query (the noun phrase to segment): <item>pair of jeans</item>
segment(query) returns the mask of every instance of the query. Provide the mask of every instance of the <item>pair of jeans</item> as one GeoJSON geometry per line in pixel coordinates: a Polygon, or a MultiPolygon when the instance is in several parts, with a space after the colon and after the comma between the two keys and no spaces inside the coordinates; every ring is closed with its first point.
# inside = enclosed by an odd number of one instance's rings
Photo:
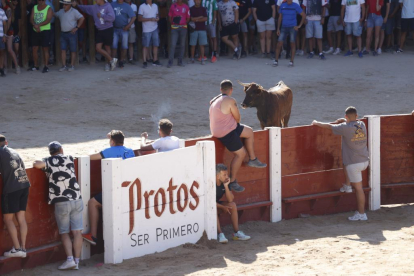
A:
{"type": "Polygon", "coordinates": [[[187,32],[187,28],[180,27],[180,28],[175,29],[171,29],[171,42],[169,54],[169,64],[172,64],[174,59],[174,55],[176,47],[178,41],[179,39],[179,50],[178,63],[182,62],[184,54],[185,48],[185,44],[187,32]]]}

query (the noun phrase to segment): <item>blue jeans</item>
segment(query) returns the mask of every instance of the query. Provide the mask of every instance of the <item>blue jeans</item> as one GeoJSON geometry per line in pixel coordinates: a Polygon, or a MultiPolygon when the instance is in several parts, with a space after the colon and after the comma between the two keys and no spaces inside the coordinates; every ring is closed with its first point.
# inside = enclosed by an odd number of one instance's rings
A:
{"type": "Polygon", "coordinates": [[[68,233],[72,230],[72,231],[77,230],[83,230],[83,202],[81,198],[77,200],[67,201],[55,203],[55,217],[59,230],[59,234],[63,234],[68,233]]]}
{"type": "Polygon", "coordinates": [[[114,28],[113,41],[112,49],[116,49],[118,48],[118,44],[121,39],[122,42],[122,49],[128,49],[128,38],[129,32],[122,29],[120,29],[114,28]]]}
{"type": "Polygon", "coordinates": [[[74,35],[70,32],[64,33],[66,32],[62,32],[60,38],[61,50],[67,50],[69,44],[69,48],[71,52],[76,52],[77,50],[77,35],[78,37],[77,31],[74,35]]]}
{"type": "Polygon", "coordinates": [[[171,29],[171,42],[169,56],[169,64],[172,64],[174,59],[174,55],[176,47],[178,41],[179,39],[179,51],[178,62],[182,62],[184,54],[185,49],[185,45],[187,30],[187,28],[178,28],[176,29],[171,29]]]}
{"type": "Polygon", "coordinates": [[[359,20],[356,22],[351,23],[346,21],[345,30],[346,35],[353,35],[357,37],[361,36],[363,28],[359,20]]]}
{"type": "Polygon", "coordinates": [[[306,26],[306,38],[311,38],[313,37],[318,39],[322,39],[323,31],[323,27],[320,21],[321,20],[308,20],[308,22],[306,26]]]}
{"type": "Polygon", "coordinates": [[[294,27],[282,27],[280,31],[280,35],[278,39],[278,41],[282,41],[282,42],[286,39],[287,35],[290,35],[290,42],[293,43],[294,43],[297,35],[297,31],[294,30],[294,27]]]}
{"type": "Polygon", "coordinates": [[[155,47],[158,47],[159,45],[159,38],[158,29],[155,30],[151,32],[143,32],[142,35],[142,46],[145,47],[150,47],[151,45],[155,47]]]}
{"type": "Polygon", "coordinates": [[[373,13],[371,13],[368,15],[367,22],[367,28],[373,28],[378,26],[382,26],[383,22],[383,17],[381,15],[377,15],[373,13]]]}

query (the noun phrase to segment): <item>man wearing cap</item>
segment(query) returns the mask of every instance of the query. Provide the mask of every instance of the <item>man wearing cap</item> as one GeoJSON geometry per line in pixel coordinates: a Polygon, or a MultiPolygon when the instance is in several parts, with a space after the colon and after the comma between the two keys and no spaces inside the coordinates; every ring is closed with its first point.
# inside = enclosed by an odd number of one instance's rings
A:
{"type": "MultiPolygon", "coordinates": [[[[135,157],[135,155],[133,150],[124,146],[124,135],[122,131],[118,130],[113,130],[107,134],[107,138],[109,138],[110,147],[105,149],[98,153],[91,155],[90,158],[92,160],[99,160],[109,158],[120,158],[125,159],[135,157]]],[[[91,198],[88,202],[88,209],[90,224],[90,233],[83,234],[83,238],[87,241],[93,245],[96,245],[97,239],[97,230],[99,218],[99,210],[102,209],[102,193],[100,193],[91,198]]]]}
{"type": "Polygon", "coordinates": [[[59,70],[60,72],[67,71],[71,72],[75,70],[74,66],[76,57],[77,47],[77,40],[79,25],[80,27],[85,19],[82,14],[71,6],[71,0],[62,0],[59,2],[63,4],[63,9],[61,9],[54,15],[59,18],[60,22],[61,30],[60,45],[61,43],[61,53],[63,66],[59,70]],[[71,64],[68,68],[66,65],[66,52],[69,46],[71,54],[71,64]]]}
{"type": "Polygon", "coordinates": [[[49,152],[51,156],[38,160],[33,163],[33,168],[41,169],[45,172],[49,183],[49,191],[48,204],[55,204],[55,216],[64,249],[67,256],[67,260],[62,265],[57,268],[60,270],[64,270],[79,269],[79,262],[83,240],[81,231],[83,230],[82,212],[84,207],[81,195],[80,187],[77,181],[75,174],[74,160],[72,156],[68,155],[64,155],[62,146],[58,141],[53,141],[48,146],[49,152]],[[74,238],[73,243],[69,235],[71,231],[74,238]],[[74,250],[74,255],[72,252],[72,247],[74,250]]]}
{"type": "Polygon", "coordinates": [[[26,258],[26,247],[27,225],[25,217],[26,209],[29,193],[30,184],[26,173],[24,164],[21,158],[17,152],[8,146],[8,142],[5,136],[0,135],[0,172],[3,182],[3,188],[1,198],[1,207],[3,215],[3,219],[8,231],[14,247],[11,250],[4,253],[4,257],[15,257],[26,258]],[[18,233],[13,220],[15,215],[20,229],[21,244],[19,241],[18,233]]]}

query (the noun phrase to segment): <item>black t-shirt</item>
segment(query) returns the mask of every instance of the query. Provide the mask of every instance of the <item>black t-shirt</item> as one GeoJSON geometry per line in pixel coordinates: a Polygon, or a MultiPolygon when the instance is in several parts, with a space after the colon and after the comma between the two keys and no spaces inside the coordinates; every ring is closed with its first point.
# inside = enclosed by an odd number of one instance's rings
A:
{"type": "MultiPolygon", "coordinates": [[[[224,183],[223,185],[223,183],[219,186],[216,185],[216,202],[219,202],[221,198],[222,198],[225,193],[224,183]]],[[[229,187],[228,187],[231,192],[231,190],[230,185],[229,187]]]]}
{"type": "Polygon", "coordinates": [[[248,9],[251,8],[252,4],[251,5],[251,0],[237,0],[236,2],[239,8],[239,19],[243,19],[247,14],[248,13],[248,9]]]}
{"type": "Polygon", "coordinates": [[[275,6],[275,0],[254,0],[253,7],[257,9],[256,11],[257,19],[261,21],[266,21],[272,17],[272,6],[275,6]]]}
{"type": "Polygon", "coordinates": [[[13,32],[14,36],[19,35],[19,19],[21,19],[21,12],[20,7],[21,6],[17,5],[13,12],[14,12],[14,21],[12,21],[11,28],[9,29],[13,30],[13,32]]]}
{"type": "Polygon", "coordinates": [[[0,170],[1,176],[3,180],[3,194],[8,194],[31,186],[27,175],[24,164],[21,158],[17,152],[7,146],[2,146],[0,149],[0,170]]]}
{"type": "MultiPolygon", "coordinates": [[[[386,15],[387,5],[389,2],[390,4],[389,0],[384,0],[383,6],[381,8],[381,14],[384,19],[386,15]]],[[[391,9],[390,12],[391,14],[391,9]]]]}
{"type": "Polygon", "coordinates": [[[329,3],[330,6],[329,11],[329,15],[332,16],[340,16],[341,14],[341,7],[342,9],[341,2],[343,1],[339,0],[330,0],[329,3]]]}
{"type": "MultiPolygon", "coordinates": [[[[194,6],[190,8],[190,16],[193,17],[200,17],[200,16],[208,18],[207,17],[207,13],[205,8],[201,6],[199,7],[194,6]]],[[[195,22],[195,30],[206,30],[206,26],[205,22],[195,22]]]]}

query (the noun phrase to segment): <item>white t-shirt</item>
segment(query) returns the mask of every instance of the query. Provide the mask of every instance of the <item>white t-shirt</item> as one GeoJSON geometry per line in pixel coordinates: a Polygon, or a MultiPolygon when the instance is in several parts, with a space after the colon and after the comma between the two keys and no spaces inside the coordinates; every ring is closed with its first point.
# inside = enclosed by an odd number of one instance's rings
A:
{"type": "MultiPolygon", "coordinates": [[[[280,8],[281,4],[286,0],[277,0],[277,6],[279,6],[280,8]]],[[[293,0],[292,2],[297,4],[300,5],[299,0],[293,0]]]]}
{"type": "MultiPolygon", "coordinates": [[[[315,11],[315,13],[319,13],[319,15],[308,15],[313,11],[309,11],[308,8],[306,10],[306,15],[307,13],[306,19],[314,21],[321,20],[321,14],[323,9],[322,7],[328,4],[328,0],[318,0],[321,1],[321,10],[315,11]]],[[[308,7],[308,0],[303,0],[303,4],[305,7],[308,7]]],[[[309,0],[309,2],[312,2],[312,0],[309,0]]]]}
{"type": "Polygon", "coordinates": [[[399,3],[403,3],[402,14],[401,18],[406,19],[414,18],[414,0],[399,0],[399,3]]]}
{"type": "Polygon", "coordinates": [[[345,16],[344,21],[348,23],[353,23],[358,22],[361,18],[361,4],[365,4],[365,0],[342,0],[342,6],[346,6],[345,12],[345,16]]]}
{"type": "MultiPolygon", "coordinates": [[[[131,7],[136,17],[137,13],[137,6],[133,3],[131,3],[131,7]]],[[[134,22],[131,26],[131,28],[135,28],[135,24],[134,22]]],[[[129,23],[131,19],[129,17],[128,21],[129,23]]]]}
{"type": "MultiPolygon", "coordinates": [[[[145,3],[141,5],[140,5],[138,13],[138,15],[140,15],[144,18],[156,18],[158,15],[158,8],[156,4],[149,5],[145,3]]],[[[154,21],[145,21],[147,22],[142,22],[143,30],[144,33],[152,32],[156,30],[158,26],[158,22],[154,21]]]]}
{"type": "Polygon", "coordinates": [[[156,140],[152,143],[152,147],[159,152],[165,152],[180,148],[179,147],[179,138],[178,138],[174,136],[165,136],[167,137],[163,137],[156,140]]]}

